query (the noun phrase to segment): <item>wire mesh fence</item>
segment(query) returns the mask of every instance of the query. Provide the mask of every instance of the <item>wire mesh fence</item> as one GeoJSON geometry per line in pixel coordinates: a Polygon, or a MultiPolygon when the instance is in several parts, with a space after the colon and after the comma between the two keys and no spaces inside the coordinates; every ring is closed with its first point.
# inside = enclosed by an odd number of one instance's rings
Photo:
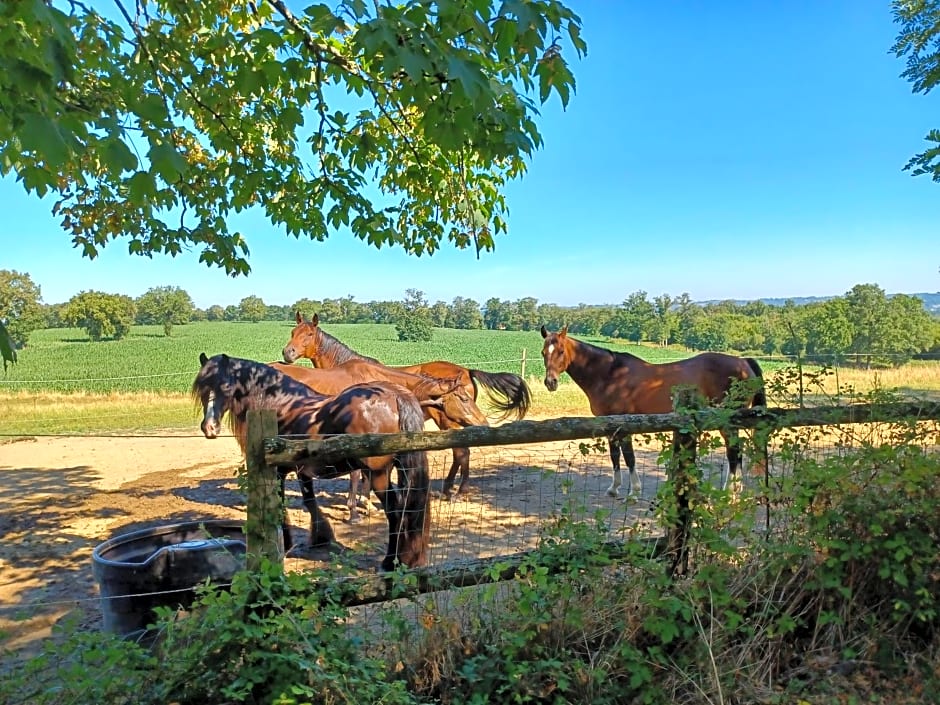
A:
{"type": "MultiPolygon", "coordinates": [[[[246,503],[238,474],[244,460],[231,436],[211,443],[194,434],[144,434],[140,435],[19,437],[0,445],[0,631],[6,635],[5,648],[16,648],[48,634],[50,627],[70,615],[80,614],[78,623],[93,629],[101,626],[101,599],[90,567],[93,547],[116,535],[151,526],[212,519],[245,519],[246,503]]],[[[440,566],[461,560],[501,556],[532,549],[539,543],[545,525],[563,513],[578,521],[601,521],[613,539],[658,534],[665,528],[657,522],[655,499],[667,480],[662,454],[670,439],[663,435],[645,434],[636,437],[637,465],[644,489],[638,498],[610,497],[605,493],[611,482],[610,459],[604,443],[568,440],[472,448],[469,492],[447,500],[440,492],[452,459],[448,450],[429,451],[432,499],[431,503],[430,565],[440,566]]],[[[287,555],[285,568],[299,571],[342,559],[351,570],[374,571],[387,543],[387,520],[373,497],[365,499],[364,520],[357,524],[346,523],[347,477],[316,482],[317,501],[332,524],[344,554],[304,549],[309,521],[295,480],[288,479],[286,501],[291,531],[300,548],[287,555]]],[[[769,462],[770,481],[779,482],[808,458],[817,462],[849,454],[861,447],[911,442],[893,423],[846,423],[778,430],[773,437],[769,462]]],[[[706,481],[716,485],[727,464],[721,444],[705,442],[698,462],[706,481]]],[[[936,421],[924,420],[918,443],[934,450],[939,442],[936,421]]],[[[745,466],[744,495],[762,493],[763,477],[745,466]]]]}

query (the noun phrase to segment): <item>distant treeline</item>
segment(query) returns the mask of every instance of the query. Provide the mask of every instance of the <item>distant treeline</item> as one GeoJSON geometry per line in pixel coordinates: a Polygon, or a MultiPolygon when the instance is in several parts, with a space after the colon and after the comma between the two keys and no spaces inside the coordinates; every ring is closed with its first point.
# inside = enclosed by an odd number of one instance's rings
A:
{"type": "MultiPolygon", "coordinates": [[[[461,329],[538,330],[543,324],[554,330],[567,325],[569,333],[585,336],[599,336],[666,345],[678,344],[692,350],[717,350],[770,355],[802,356],[810,360],[871,365],[900,365],[914,358],[940,353],[940,320],[929,313],[920,297],[898,294],[889,296],[876,284],[859,284],[842,296],[800,304],[788,301],[776,306],[759,301],[694,303],[687,294],[649,297],[646,291],[633,292],[621,305],[578,305],[573,308],[540,302],[531,296],[514,301],[490,298],[482,304],[472,299],[457,296],[450,302],[427,303],[419,293],[420,312],[435,326],[461,329]]],[[[290,306],[268,305],[258,296],[245,297],[238,305],[192,308],[188,320],[227,321],[293,320],[296,311],[308,317],[316,313],[325,328],[331,323],[396,323],[415,312],[414,302],[393,301],[356,302],[353,298],[300,299],[290,306]]],[[[61,313],[66,304],[44,306],[45,327],[66,325],[61,313]]],[[[135,322],[141,324],[161,323],[142,305],[137,312],[135,322]]]]}

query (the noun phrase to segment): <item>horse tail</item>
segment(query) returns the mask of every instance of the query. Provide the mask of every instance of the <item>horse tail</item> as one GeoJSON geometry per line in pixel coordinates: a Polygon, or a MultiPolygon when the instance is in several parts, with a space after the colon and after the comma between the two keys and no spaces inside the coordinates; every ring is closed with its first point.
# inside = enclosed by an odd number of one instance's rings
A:
{"type": "Polygon", "coordinates": [[[756,391],[752,400],[752,406],[766,406],[767,402],[762,370],[756,359],[747,357],[745,360],[754,374],[760,381],[760,386],[757,391],[756,391]]]}
{"type": "Polygon", "coordinates": [[[507,418],[514,411],[517,419],[523,419],[528,411],[531,401],[530,390],[522,377],[516,374],[504,372],[489,372],[473,369],[468,369],[471,378],[475,384],[486,388],[489,400],[498,411],[502,412],[503,418],[507,418]]]}
{"type": "MultiPolygon", "coordinates": [[[[413,567],[426,565],[430,533],[430,513],[429,509],[430,487],[430,474],[426,451],[403,451],[395,454],[395,464],[399,470],[398,505],[399,518],[398,531],[398,558],[405,565],[413,567]]],[[[419,402],[410,394],[398,397],[399,427],[400,432],[421,432],[424,428],[424,414],[419,402]]]]}

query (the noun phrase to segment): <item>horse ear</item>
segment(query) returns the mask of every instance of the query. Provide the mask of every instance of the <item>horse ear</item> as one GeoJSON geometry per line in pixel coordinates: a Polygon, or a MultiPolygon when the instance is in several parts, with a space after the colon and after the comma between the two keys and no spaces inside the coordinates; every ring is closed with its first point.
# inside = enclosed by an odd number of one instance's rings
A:
{"type": "Polygon", "coordinates": [[[199,358],[200,362],[200,366],[204,366],[207,362],[208,358],[204,352],[201,352],[199,358]]]}
{"type": "Polygon", "coordinates": [[[312,318],[310,322],[313,326],[318,326],[319,322],[318,314],[316,313],[315,313],[312,318]]]}
{"type": "Polygon", "coordinates": [[[549,334],[549,333],[545,325],[542,325],[540,331],[543,338],[547,338],[549,334]]]}
{"type": "Polygon", "coordinates": [[[298,325],[304,322],[303,316],[299,310],[298,309],[295,313],[295,320],[298,325]]]}
{"type": "Polygon", "coordinates": [[[566,323],[560,331],[559,331],[558,335],[562,337],[566,337],[568,328],[568,326],[566,323]]]}

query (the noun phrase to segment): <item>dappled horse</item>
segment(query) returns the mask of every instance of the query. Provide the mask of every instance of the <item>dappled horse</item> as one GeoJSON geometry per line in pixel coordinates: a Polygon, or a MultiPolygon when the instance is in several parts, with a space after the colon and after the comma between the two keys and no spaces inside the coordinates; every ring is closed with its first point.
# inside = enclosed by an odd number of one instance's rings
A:
{"type": "MultiPolygon", "coordinates": [[[[446,379],[456,378],[475,402],[478,398],[477,384],[484,387],[494,408],[506,418],[513,414],[520,420],[527,413],[531,399],[528,387],[520,375],[503,372],[488,372],[464,367],[448,361],[432,361],[416,365],[396,366],[392,369],[446,379]]],[[[296,324],[292,331],[291,338],[283,350],[284,362],[293,362],[301,357],[308,358],[317,368],[331,368],[354,359],[380,364],[378,360],[358,353],[320,328],[317,313],[307,322],[299,311],[295,313],[296,324]]],[[[466,491],[469,477],[470,448],[452,448],[453,463],[444,481],[443,490],[445,495],[450,495],[458,470],[461,476],[457,494],[461,494],[466,491]]],[[[441,430],[447,430],[461,426],[440,410],[428,409],[429,416],[441,430]]]]}
{"type": "MultiPolygon", "coordinates": [[[[350,360],[340,365],[325,369],[275,362],[267,364],[322,394],[337,394],[351,385],[371,381],[384,381],[399,384],[412,392],[421,404],[426,419],[432,419],[432,410],[443,415],[456,427],[465,427],[473,425],[488,425],[488,421],[457,378],[447,379],[414,374],[362,360],[350,360]]],[[[360,520],[358,512],[358,501],[360,473],[355,470],[350,473],[350,488],[347,501],[350,522],[354,523],[360,520]]]]}
{"type": "MultiPolygon", "coordinates": [[[[319,394],[268,365],[223,354],[208,358],[203,352],[200,356],[201,368],[192,385],[191,394],[203,408],[202,432],[209,439],[219,436],[222,416],[228,411],[233,432],[241,448],[245,450],[247,413],[253,409],[270,409],[276,412],[279,435],[320,436],[351,433],[393,433],[422,431],[424,422],[421,406],[413,394],[399,385],[383,382],[353,385],[337,395],[319,394]]],[[[410,567],[426,565],[430,516],[428,505],[430,484],[426,453],[421,450],[363,458],[346,458],[328,465],[314,459],[297,466],[297,473],[304,478],[333,478],[357,469],[364,473],[384,509],[388,522],[388,548],[381,565],[384,570],[390,570],[399,562],[410,567]],[[390,477],[393,466],[399,469],[399,486],[394,485],[390,477]]],[[[311,544],[315,546],[332,543],[332,530],[311,493],[304,502],[311,515],[311,544]]],[[[289,534],[285,531],[285,545],[290,546],[289,534]]]]}
{"type": "MultiPolygon", "coordinates": [[[[727,404],[735,407],[766,406],[766,400],[760,367],[754,359],[709,352],[678,361],[663,363],[649,363],[629,353],[612,351],[569,337],[566,326],[557,332],[550,332],[542,325],[541,333],[544,340],[542,354],[546,370],[544,383],[549,392],[557,389],[559,376],[566,371],[587,396],[594,416],[625,414],[657,414],[673,412],[672,389],[678,385],[694,386],[711,405],[727,404]],[[737,380],[757,380],[751,384],[743,386],[740,396],[731,389],[737,380]]],[[[613,480],[606,494],[617,497],[622,483],[620,456],[622,452],[629,470],[630,494],[639,497],[642,485],[636,471],[636,459],[631,435],[617,434],[609,438],[609,450],[613,468],[613,480]]],[[[736,428],[721,432],[725,440],[729,468],[722,487],[735,477],[741,465],[740,443],[736,428]]]]}

